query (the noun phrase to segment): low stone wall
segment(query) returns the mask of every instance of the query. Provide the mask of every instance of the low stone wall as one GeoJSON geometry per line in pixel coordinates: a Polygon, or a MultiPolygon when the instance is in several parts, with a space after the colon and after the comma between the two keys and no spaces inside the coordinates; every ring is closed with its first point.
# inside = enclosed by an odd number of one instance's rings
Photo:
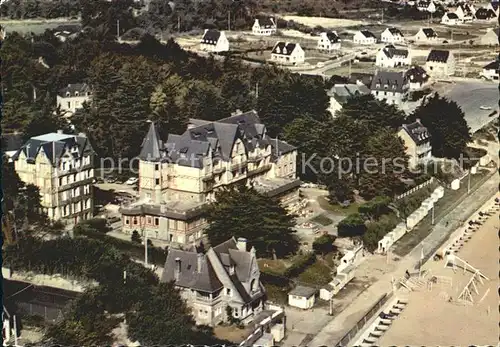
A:
{"type": "Polygon", "coordinates": [[[70,279],[59,274],[52,275],[36,274],[32,272],[12,271],[11,269],[2,267],[2,274],[5,279],[30,283],[37,286],[43,286],[56,288],[76,292],[84,292],[87,288],[96,286],[99,284],[94,281],[82,281],[70,279]]]}
{"type": "Polygon", "coordinates": [[[396,196],[394,200],[397,201],[407,196],[412,194],[417,191],[428,186],[435,181],[434,177],[432,177],[427,181],[426,181],[423,183],[400,195],[396,196]]]}

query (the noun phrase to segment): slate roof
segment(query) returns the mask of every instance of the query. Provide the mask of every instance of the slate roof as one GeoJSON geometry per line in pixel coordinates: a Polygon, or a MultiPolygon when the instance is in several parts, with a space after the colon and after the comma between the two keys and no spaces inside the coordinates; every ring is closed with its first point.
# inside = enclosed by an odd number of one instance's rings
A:
{"type": "Polygon", "coordinates": [[[331,31],[329,32],[327,32],[326,35],[331,44],[339,42],[339,38],[337,34],[335,32],[331,31]]]}
{"type": "Polygon", "coordinates": [[[429,80],[429,76],[425,70],[420,66],[416,65],[407,70],[405,76],[410,82],[417,83],[424,83],[429,80]]]}
{"type": "Polygon", "coordinates": [[[85,94],[86,93],[91,91],[89,86],[85,83],[77,83],[73,84],[68,84],[66,87],[62,88],[58,91],[58,95],[62,97],[72,97],[77,96],[76,94],[77,92],[79,96],[84,96],[85,94]]]}
{"type": "Polygon", "coordinates": [[[164,270],[161,277],[161,282],[169,282],[174,281],[176,285],[184,288],[188,288],[208,293],[212,293],[223,288],[223,285],[218,278],[213,267],[208,258],[205,254],[199,254],[194,251],[187,251],[174,249],[170,248],[165,264],[164,270]],[[176,273],[178,265],[176,259],[180,259],[180,271],[178,274],[178,278],[176,281],[176,273]]]}
{"type": "Polygon", "coordinates": [[[289,295],[291,295],[309,298],[317,293],[317,289],[303,286],[298,285],[300,286],[295,287],[292,291],[289,292],[289,295]]]}
{"type": "Polygon", "coordinates": [[[273,19],[269,17],[259,17],[255,19],[257,20],[260,27],[269,29],[270,28],[275,28],[276,26],[273,19]]]}
{"type": "Polygon", "coordinates": [[[408,134],[417,145],[424,143],[429,141],[431,136],[426,127],[423,126],[421,122],[418,120],[414,122],[409,124],[403,124],[402,127],[408,134]]]}
{"type": "MultiPolygon", "coordinates": [[[[193,119],[188,120],[192,126],[181,135],[169,134],[167,141],[163,143],[159,136],[154,123],[152,123],[143,143],[140,155],[141,160],[173,162],[183,166],[203,168],[203,158],[211,153],[214,160],[230,161],[233,145],[237,138],[241,139],[247,151],[253,151],[256,147],[275,146],[276,141],[265,134],[265,127],[261,122],[256,112],[252,111],[235,115],[215,122],[193,119]]],[[[297,148],[278,140],[279,151],[284,154],[297,148]]]]}
{"type": "Polygon", "coordinates": [[[403,92],[406,81],[405,75],[401,72],[396,72],[380,71],[375,74],[370,89],[373,91],[384,91],[403,92]]]}
{"type": "Polygon", "coordinates": [[[221,32],[215,29],[209,29],[207,30],[206,30],[201,40],[201,43],[206,44],[216,45],[221,35],[221,32]]]}
{"type": "Polygon", "coordinates": [[[499,2],[497,1],[493,1],[490,3],[492,7],[495,11],[499,8],[499,2]]]}
{"type": "Polygon", "coordinates": [[[397,49],[392,45],[386,45],[382,50],[385,55],[389,58],[398,57],[402,57],[407,58],[409,54],[409,51],[405,49],[397,49]]]}
{"type": "Polygon", "coordinates": [[[444,15],[449,19],[458,19],[458,17],[455,13],[449,12],[444,15]]]}
{"type": "Polygon", "coordinates": [[[22,134],[18,133],[13,133],[9,134],[2,134],[1,139],[2,152],[7,152],[16,151],[20,149],[23,144],[22,139],[22,134]]]}
{"type": "Polygon", "coordinates": [[[420,30],[422,30],[424,34],[427,38],[438,37],[437,33],[431,28],[423,28],[420,30]]]}
{"type": "Polygon", "coordinates": [[[340,103],[346,102],[348,98],[358,95],[363,95],[370,94],[369,88],[363,85],[353,84],[342,84],[340,85],[334,85],[327,94],[332,97],[340,103]]]}
{"type": "Polygon", "coordinates": [[[388,31],[394,36],[399,36],[403,37],[404,36],[400,30],[394,27],[390,27],[392,28],[388,28],[388,31]]]}
{"type": "Polygon", "coordinates": [[[496,15],[494,11],[490,9],[482,8],[481,8],[477,10],[475,14],[476,19],[482,20],[489,19],[496,17],[496,15]]]}
{"type": "Polygon", "coordinates": [[[287,55],[287,56],[291,55],[297,45],[294,43],[285,42],[279,41],[281,42],[276,43],[271,53],[274,54],[287,55]]]}
{"type": "Polygon", "coordinates": [[[376,36],[371,32],[367,30],[362,30],[360,31],[362,35],[366,38],[375,38],[376,40],[376,36]]]}
{"type": "Polygon", "coordinates": [[[43,135],[33,137],[26,142],[17,152],[13,157],[14,161],[18,159],[21,152],[25,154],[28,162],[34,162],[41,149],[43,150],[53,166],[57,165],[59,160],[66,151],[68,149],[77,148],[76,157],[78,158],[90,153],[94,151],[93,150],[86,136],[52,133],[43,135]]]}
{"type": "Polygon", "coordinates": [[[483,67],[483,69],[490,70],[494,70],[498,71],[499,69],[499,62],[500,61],[496,60],[492,62],[483,67]]]}
{"type": "Polygon", "coordinates": [[[448,60],[450,56],[450,52],[446,50],[431,50],[427,58],[427,62],[433,62],[446,63],[448,60]]]}

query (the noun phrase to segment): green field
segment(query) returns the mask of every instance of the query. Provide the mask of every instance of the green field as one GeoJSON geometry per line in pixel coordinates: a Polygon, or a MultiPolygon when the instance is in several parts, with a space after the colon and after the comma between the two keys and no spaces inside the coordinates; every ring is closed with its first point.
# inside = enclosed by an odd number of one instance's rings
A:
{"type": "Polygon", "coordinates": [[[21,34],[29,34],[27,33],[41,34],[48,29],[53,29],[61,25],[69,25],[80,24],[78,20],[73,20],[66,19],[62,20],[52,20],[48,21],[42,20],[27,20],[23,21],[19,20],[0,20],[0,25],[5,28],[7,34],[14,32],[18,32],[21,34]]]}

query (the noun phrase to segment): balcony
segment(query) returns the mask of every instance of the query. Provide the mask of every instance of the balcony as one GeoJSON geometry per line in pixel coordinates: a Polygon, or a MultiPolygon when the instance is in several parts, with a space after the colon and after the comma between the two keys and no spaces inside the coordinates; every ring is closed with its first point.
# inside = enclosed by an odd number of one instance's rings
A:
{"type": "Polygon", "coordinates": [[[218,168],[214,168],[213,170],[213,174],[218,175],[216,174],[220,174],[226,171],[226,168],[224,167],[220,167],[218,168]]]}
{"type": "Polygon", "coordinates": [[[248,170],[247,175],[248,176],[252,176],[260,174],[265,172],[271,169],[272,168],[272,164],[266,164],[262,166],[261,167],[250,170],[248,170]]]}
{"type": "Polygon", "coordinates": [[[234,162],[236,163],[231,163],[230,168],[231,171],[235,171],[240,170],[247,167],[248,163],[246,162],[234,162]]]}
{"type": "Polygon", "coordinates": [[[85,179],[70,183],[64,184],[58,187],[58,191],[62,191],[74,188],[80,186],[88,184],[92,184],[94,181],[94,177],[90,177],[85,179]]]}
{"type": "Polygon", "coordinates": [[[248,162],[251,163],[257,162],[263,159],[264,157],[264,155],[259,153],[260,154],[258,154],[254,156],[252,156],[248,158],[248,162]]]}
{"type": "Polygon", "coordinates": [[[211,304],[215,304],[221,301],[222,299],[222,295],[220,295],[214,298],[209,297],[200,295],[196,294],[198,295],[195,295],[195,301],[211,304]]]}
{"type": "Polygon", "coordinates": [[[92,163],[90,164],[82,165],[78,167],[74,167],[70,169],[62,170],[63,169],[58,169],[58,176],[62,176],[70,174],[72,174],[88,170],[94,168],[92,163]]]}

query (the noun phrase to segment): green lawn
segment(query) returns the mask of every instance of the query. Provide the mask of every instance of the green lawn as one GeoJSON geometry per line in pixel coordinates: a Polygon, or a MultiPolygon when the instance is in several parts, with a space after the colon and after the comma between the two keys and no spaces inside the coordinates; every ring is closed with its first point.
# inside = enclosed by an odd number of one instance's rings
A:
{"type": "Polygon", "coordinates": [[[323,226],[327,226],[332,224],[333,222],[332,220],[327,217],[323,214],[321,214],[311,219],[311,223],[312,222],[319,224],[323,226]]]}
{"type": "Polygon", "coordinates": [[[298,280],[301,282],[313,285],[320,285],[320,286],[328,284],[332,279],[332,269],[326,265],[327,264],[323,261],[319,259],[314,264],[310,266],[303,272],[298,276],[298,280]]]}
{"type": "Polygon", "coordinates": [[[353,213],[357,213],[358,211],[359,204],[357,203],[353,203],[346,207],[341,206],[336,204],[330,204],[326,197],[327,196],[320,196],[317,200],[321,208],[325,210],[336,214],[343,215],[348,215],[353,213]]]}

